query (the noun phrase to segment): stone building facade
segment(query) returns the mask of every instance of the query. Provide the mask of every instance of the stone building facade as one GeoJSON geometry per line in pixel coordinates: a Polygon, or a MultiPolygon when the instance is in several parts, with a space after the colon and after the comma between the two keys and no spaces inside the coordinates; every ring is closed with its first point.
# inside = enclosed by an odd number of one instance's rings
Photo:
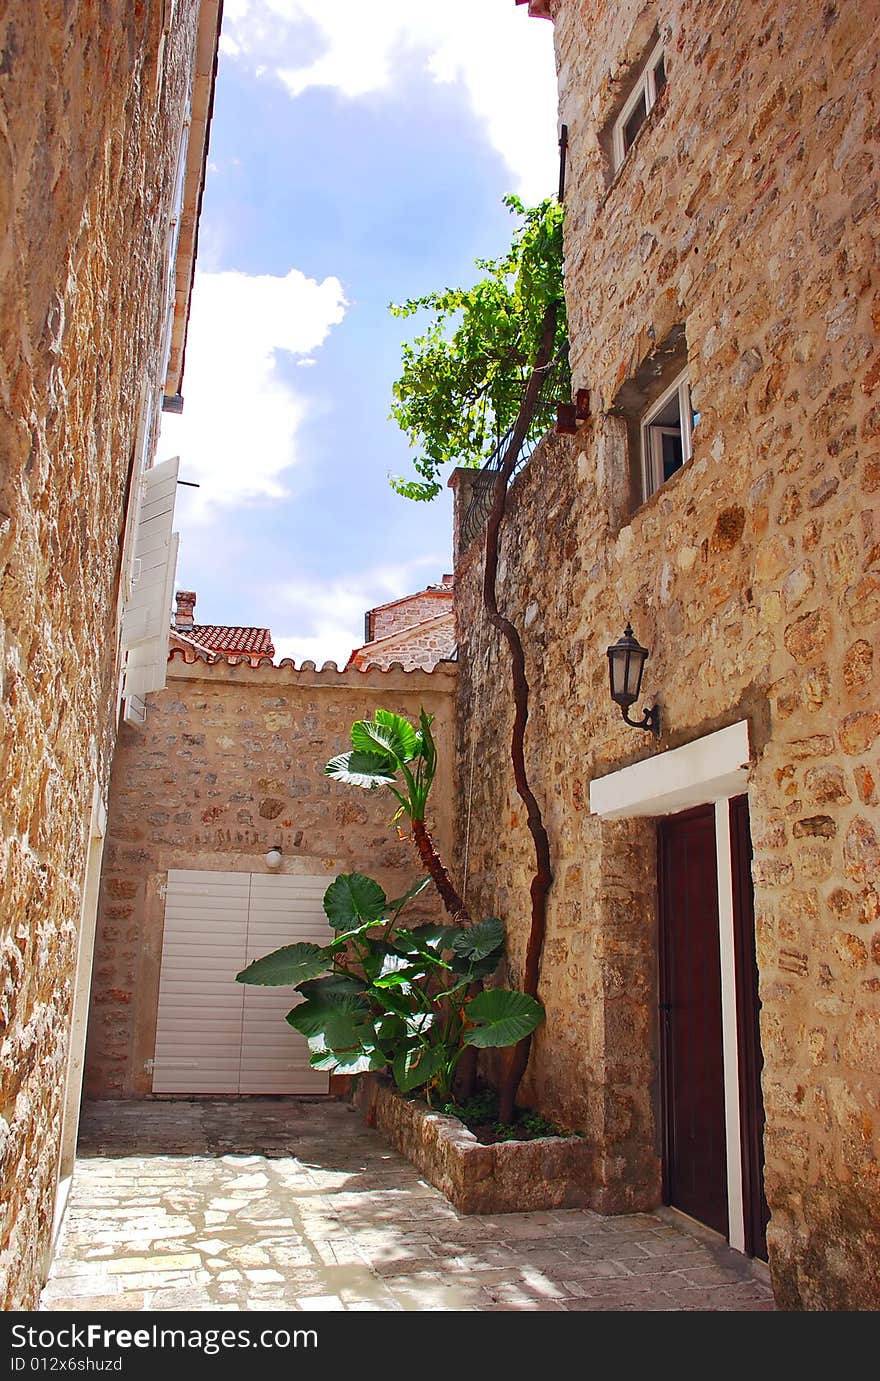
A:
{"type": "Polygon", "coordinates": [[[441,661],[451,659],[455,650],[455,632],[453,599],[454,576],[446,573],[439,584],[430,585],[423,590],[368,610],[365,616],[365,643],[352,651],[346,667],[365,670],[372,666],[388,669],[398,663],[407,669],[430,670],[441,661]]]}
{"type": "MultiPolygon", "coordinates": [[[[390,826],[393,803],[385,792],[366,793],[344,787],[323,777],[324,764],[348,746],[351,723],[385,707],[416,721],[421,707],[434,715],[440,767],[431,798],[435,839],[447,855],[453,837],[455,667],[445,666],[432,671],[315,669],[312,663],[252,664],[249,656],[195,655],[174,648],[170,656],[166,689],[149,696],[145,724],[122,727],[113,765],[86,1058],[86,1092],[94,1098],[145,1097],[153,1093],[160,983],[170,870],[198,874],[211,897],[213,877],[275,878],[295,885],[297,878],[360,871],[377,878],[390,896],[403,895],[422,867],[413,846],[390,826]],[[281,866],[274,869],[265,857],[272,847],[281,850],[281,866]]],[[[293,1036],[280,1018],[266,1032],[271,1046],[280,1050],[293,1036]]],[[[411,912],[433,920],[437,904],[427,892],[411,912]]],[[[235,995],[235,970],[244,965],[230,961],[220,975],[235,995]]],[[[213,940],[208,935],[203,956],[209,960],[213,940]]],[[[296,937],[284,932],[278,945],[296,937]]]]}
{"type": "Polygon", "coordinates": [[[3,6],[0,28],[0,638],[2,745],[0,749],[0,1028],[2,1079],[0,1098],[0,1300],[7,1310],[33,1307],[41,1284],[58,1206],[56,1188],[69,1169],[75,1140],[89,962],[89,927],[93,919],[121,670],[119,631],[123,541],[137,463],[150,462],[149,406],[161,398],[169,346],[178,345],[172,391],[178,395],[219,23],[219,0],[178,0],[178,4],[63,6],[30,0],[3,6]],[[189,152],[182,152],[188,111],[189,152]]]}
{"type": "MultiPolygon", "coordinates": [[[[596,1143],[596,1206],[616,1210],[688,1201],[677,1175],[689,1129],[675,1120],[688,1059],[702,1048],[702,1028],[684,1029],[678,982],[716,1012],[721,1045],[714,1077],[722,1146],[701,1143],[701,1109],[691,1107],[692,1162],[719,1160],[725,1204],[720,1230],[739,1248],[768,1258],[778,1305],[791,1309],[876,1309],[880,1303],[880,1040],[880,873],[878,643],[880,624],[879,292],[876,278],[878,7],[705,0],[554,0],[532,3],[555,20],[561,120],[567,126],[566,279],[574,389],[588,389],[592,413],[574,435],[547,438],[514,484],[505,526],[499,581],[501,607],[523,631],[532,695],[527,740],[529,768],[550,834],[554,872],[541,984],[548,1020],[537,1034],[522,1097],[596,1143]],[[649,654],[639,703],[660,705],[660,738],[627,726],[610,697],[606,654],[629,620],[649,654]],[[761,1184],[770,1218],[762,1245],[761,1184]],[[716,953],[699,957],[714,931],[716,953]]],[[[467,836],[468,895],[479,912],[503,915],[511,931],[513,975],[522,963],[533,854],[507,759],[512,707],[507,653],[481,614],[479,539],[457,559],[459,817],[467,836]]],[[[459,527],[473,486],[472,471],[454,476],[459,527]]]]}

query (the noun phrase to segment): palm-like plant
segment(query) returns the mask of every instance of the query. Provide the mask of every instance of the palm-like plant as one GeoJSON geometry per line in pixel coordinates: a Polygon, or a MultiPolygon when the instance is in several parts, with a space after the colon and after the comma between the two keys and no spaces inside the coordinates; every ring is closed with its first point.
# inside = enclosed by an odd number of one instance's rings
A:
{"type": "Polygon", "coordinates": [[[471,918],[463,900],[457,891],[426,827],[427,800],[436,774],[437,752],[431,729],[433,718],[421,709],[417,728],[404,717],[383,709],[376,709],[374,720],[357,720],[350,730],[352,749],[333,758],[324,769],[325,775],[343,783],[369,790],[386,788],[399,804],[395,820],[406,814],[410,822],[413,840],[425,868],[434,882],[449,914],[459,924],[468,924],[471,918]]]}

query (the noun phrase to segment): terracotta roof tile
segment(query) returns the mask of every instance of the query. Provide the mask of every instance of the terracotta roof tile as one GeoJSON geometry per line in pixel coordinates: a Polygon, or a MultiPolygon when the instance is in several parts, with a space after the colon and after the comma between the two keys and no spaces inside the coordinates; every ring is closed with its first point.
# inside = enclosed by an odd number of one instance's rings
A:
{"type": "Polygon", "coordinates": [[[275,650],[271,637],[271,631],[267,628],[236,626],[194,625],[187,630],[173,630],[179,633],[184,632],[187,637],[209,651],[227,654],[246,654],[273,657],[275,650]]]}

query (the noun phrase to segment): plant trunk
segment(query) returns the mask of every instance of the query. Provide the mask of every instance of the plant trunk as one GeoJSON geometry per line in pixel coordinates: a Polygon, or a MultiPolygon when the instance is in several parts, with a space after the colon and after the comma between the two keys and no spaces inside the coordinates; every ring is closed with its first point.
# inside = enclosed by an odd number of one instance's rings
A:
{"type": "MultiPolygon", "coordinates": [[[[522,980],[522,991],[537,998],[540,963],[546,931],[546,903],[552,877],[549,842],[540,808],[529,783],[525,764],[524,741],[529,709],[529,692],[522,641],[514,624],[501,614],[498,608],[496,586],[501,526],[505,511],[509,480],[535,411],[542,380],[542,372],[551,360],[556,327],[557,307],[552,303],[546,309],[540,346],[511,438],[495,480],[493,503],[487,524],[483,589],[484,603],[489,621],[506,638],[511,656],[515,714],[511,743],[511,757],[517,791],[526,808],[528,826],[534,842],[536,869],[531,886],[531,921],[522,980]]],[[[499,1117],[502,1122],[512,1122],[517,1090],[527,1067],[531,1042],[530,1036],[516,1044],[506,1060],[499,1091],[499,1117]]]]}
{"type": "MultiPolygon", "coordinates": [[[[457,924],[471,925],[471,916],[463,900],[457,892],[425,826],[424,821],[412,818],[411,822],[413,839],[423,864],[436,886],[447,911],[457,924]]],[[[478,1052],[475,1046],[467,1046],[459,1061],[455,1076],[455,1095],[463,1101],[474,1094],[476,1083],[478,1052]]],[[[468,988],[468,996],[472,998],[483,986],[478,983],[468,988]]]]}
{"type": "Polygon", "coordinates": [[[444,903],[446,910],[456,923],[471,924],[471,918],[464,902],[455,888],[426,828],[423,820],[412,819],[412,836],[423,864],[433,881],[444,903]]]}

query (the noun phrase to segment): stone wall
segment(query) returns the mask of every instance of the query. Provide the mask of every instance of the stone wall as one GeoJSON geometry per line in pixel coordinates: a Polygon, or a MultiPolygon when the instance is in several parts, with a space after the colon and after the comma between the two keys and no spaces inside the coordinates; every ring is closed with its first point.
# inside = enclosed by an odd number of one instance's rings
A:
{"type": "MultiPolygon", "coordinates": [[[[877,6],[690,2],[655,5],[567,0],[554,4],[562,118],[569,127],[565,270],[575,387],[589,388],[594,416],[573,439],[552,438],[516,482],[504,538],[499,602],[523,631],[533,695],[527,758],[550,833],[555,875],[541,989],[549,1019],[537,1038],[523,1094],[547,1115],[596,1139],[596,1170],[611,1206],[657,1202],[655,867],[650,821],[603,822],[589,815],[589,780],[747,717],[755,753],[749,784],[760,992],[770,1260],[777,1299],[784,1308],[877,1308],[877,1255],[880,947],[877,649],[880,608],[880,476],[877,329],[880,307],[871,243],[877,203],[877,6]],[[621,394],[675,327],[683,327],[697,423],[693,458],[644,504],[636,490],[621,394]],[[668,85],[615,178],[599,137],[655,29],[664,41],[668,85]],[[659,744],[625,726],[608,696],[605,651],[629,618],[649,652],[643,703],[659,700],[665,730],[659,744]]],[[[509,921],[514,973],[522,962],[532,854],[507,760],[511,714],[508,655],[479,614],[480,550],[470,549],[458,563],[460,820],[468,825],[469,898],[509,921]]]]}
{"type": "Polygon", "coordinates": [[[370,630],[374,641],[392,634],[402,632],[423,621],[437,617],[445,611],[452,608],[453,592],[451,586],[447,589],[421,592],[370,611],[370,630]]]}
{"type": "Polygon", "coordinates": [[[147,371],[155,372],[164,288],[164,238],[195,37],[196,0],[180,0],[160,67],[161,7],[113,0],[99,7],[32,1],[3,6],[0,31],[0,624],[0,817],[0,1022],[2,1085],[0,1096],[0,1302],[9,1310],[35,1306],[53,1217],[69,1020],[88,832],[94,794],[105,794],[112,746],[116,685],[116,597],[128,471],[135,440],[136,410],[147,371]]]}
{"type": "Polygon", "coordinates": [[[454,612],[451,606],[448,611],[426,619],[372,643],[367,643],[353,654],[350,664],[365,670],[373,665],[387,669],[397,664],[409,669],[431,670],[439,661],[451,658],[455,645],[455,629],[454,612]]]}
{"type": "MultiPolygon", "coordinates": [[[[285,872],[364,872],[379,879],[389,895],[401,895],[421,873],[418,855],[389,823],[396,807],[387,792],[366,793],[325,779],[324,763],[349,747],[350,723],[385,707],[416,721],[421,706],[434,715],[440,767],[430,802],[438,847],[448,858],[452,839],[454,666],[432,672],[296,670],[290,662],[278,667],[184,662],[176,652],[169,663],[167,689],[149,697],[146,724],[121,728],[112,774],[87,1051],[86,1090],[93,1097],[150,1095],[164,917],[164,887],[168,868],[266,872],[265,851],[280,842],[285,872]]],[[[434,918],[438,905],[431,888],[408,914],[434,918]]]]}

